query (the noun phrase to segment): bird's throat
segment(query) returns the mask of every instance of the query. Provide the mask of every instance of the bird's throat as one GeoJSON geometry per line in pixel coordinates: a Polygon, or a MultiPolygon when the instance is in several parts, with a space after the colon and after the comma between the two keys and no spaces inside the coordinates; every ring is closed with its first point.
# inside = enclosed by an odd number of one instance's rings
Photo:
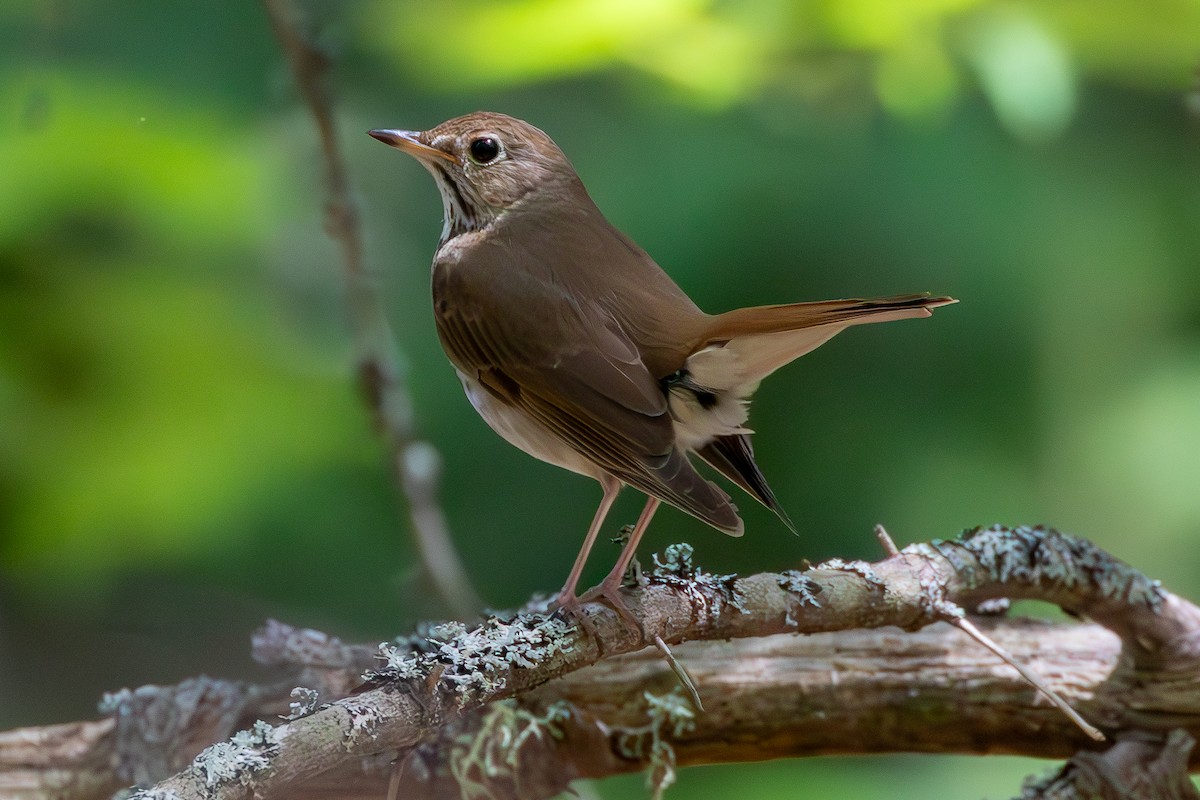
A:
{"type": "Polygon", "coordinates": [[[433,164],[428,167],[435,179],[443,202],[443,214],[444,222],[439,246],[444,246],[459,236],[486,228],[495,217],[490,208],[480,205],[469,191],[464,191],[461,185],[439,165],[433,164]]]}

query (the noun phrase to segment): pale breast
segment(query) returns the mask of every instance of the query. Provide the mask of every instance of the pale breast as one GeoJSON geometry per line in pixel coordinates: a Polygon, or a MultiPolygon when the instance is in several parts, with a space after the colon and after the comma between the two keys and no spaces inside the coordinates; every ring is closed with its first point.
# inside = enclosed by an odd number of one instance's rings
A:
{"type": "Polygon", "coordinates": [[[598,480],[606,474],[599,467],[575,451],[520,410],[497,399],[473,377],[456,370],[468,398],[475,410],[493,430],[509,443],[540,460],[598,480]]]}

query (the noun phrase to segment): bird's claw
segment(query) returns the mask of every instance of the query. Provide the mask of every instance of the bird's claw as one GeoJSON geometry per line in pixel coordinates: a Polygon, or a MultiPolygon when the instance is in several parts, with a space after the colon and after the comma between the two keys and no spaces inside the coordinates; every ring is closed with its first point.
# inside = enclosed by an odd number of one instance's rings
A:
{"type": "Polygon", "coordinates": [[[581,603],[599,601],[609,606],[626,622],[635,630],[642,632],[641,621],[633,613],[621,596],[619,581],[606,580],[586,592],[577,599],[581,603]]]}
{"type": "Polygon", "coordinates": [[[573,623],[582,628],[585,634],[594,640],[599,641],[598,633],[594,623],[588,614],[584,612],[581,599],[573,594],[559,594],[551,604],[552,615],[568,623],[573,623]]]}
{"type": "Polygon", "coordinates": [[[577,624],[589,637],[598,642],[603,652],[604,648],[592,618],[582,609],[585,603],[600,602],[610,607],[627,623],[636,631],[642,632],[641,622],[628,606],[620,594],[620,584],[606,580],[578,597],[571,594],[559,594],[552,603],[553,614],[563,620],[577,624]]]}

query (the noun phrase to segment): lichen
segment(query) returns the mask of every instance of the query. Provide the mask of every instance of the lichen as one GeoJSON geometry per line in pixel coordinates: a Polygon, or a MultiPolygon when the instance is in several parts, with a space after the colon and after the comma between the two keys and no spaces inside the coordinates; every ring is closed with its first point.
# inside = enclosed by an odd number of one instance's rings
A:
{"type": "Polygon", "coordinates": [[[133,698],[133,692],[128,688],[123,688],[113,692],[104,692],[97,706],[98,712],[103,715],[110,716],[116,716],[128,713],[130,703],[133,698]]]}
{"type": "Polygon", "coordinates": [[[974,614],[981,616],[1003,616],[1007,614],[1011,608],[1012,604],[1010,598],[993,598],[983,601],[977,604],[974,610],[974,614]]]}
{"type": "Polygon", "coordinates": [[[657,553],[652,555],[654,566],[653,574],[657,576],[668,574],[683,577],[692,577],[696,571],[692,558],[694,554],[694,549],[689,543],[677,543],[667,546],[664,550],[663,557],[660,559],[657,553]]]}
{"type": "Polygon", "coordinates": [[[420,682],[435,676],[437,681],[451,684],[461,704],[499,692],[506,687],[510,671],[515,668],[533,668],[564,651],[570,646],[573,626],[555,617],[521,612],[508,620],[490,616],[481,626],[469,630],[458,622],[430,628],[421,649],[414,649],[410,643],[400,646],[388,643],[381,643],[379,657],[384,661],[383,666],[366,674],[363,679],[373,682],[387,681],[420,682]]]}
{"type": "Polygon", "coordinates": [[[644,725],[636,728],[626,728],[616,731],[614,745],[622,757],[648,762],[647,784],[656,800],[675,782],[677,771],[675,751],[668,737],[679,738],[695,728],[695,711],[686,693],[677,686],[672,692],[659,696],[646,691],[643,696],[646,702],[648,722],[644,725]]]}
{"type": "Polygon", "coordinates": [[[463,800],[486,800],[494,795],[489,786],[500,784],[512,785],[514,797],[524,796],[521,784],[521,760],[525,749],[533,740],[560,739],[564,736],[562,723],[570,717],[570,706],[560,701],[551,705],[540,715],[519,707],[515,701],[507,700],[491,704],[483,716],[478,730],[458,735],[451,745],[448,761],[451,774],[458,786],[463,800]]]}
{"type": "Polygon", "coordinates": [[[994,525],[964,531],[955,541],[936,540],[924,548],[910,547],[904,551],[925,554],[935,552],[951,562],[962,579],[974,585],[984,582],[1011,582],[1057,586],[1067,589],[1087,588],[1113,600],[1157,609],[1166,597],[1160,583],[1147,577],[1087,540],[1041,526],[1021,526],[1013,528],[994,525]]]}
{"type": "MultiPolygon", "coordinates": [[[[625,573],[622,577],[621,586],[635,587],[643,585],[643,568],[635,553],[630,561],[625,573]]],[[[612,543],[623,547],[627,544],[635,529],[635,525],[629,524],[621,527],[617,536],[610,539],[612,543]]]]}
{"type": "Polygon", "coordinates": [[[289,721],[294,720],[311,714],[319,708],[319,694],[317,690],[306,687],[296,687],[291,690],[290,695],[294,700],[289,703],[289,714],[283,718],[289,721]]]}
{"type": "Polygon", "coordinates": [[[365,739],[370,740],[375,738],[381,719],[380,711],[368,704],[348,699],[341,704],[350,717],[350,730],[344,743],[347,748],[352,750],[365,739]]]}
{"type": "Polygon", "coordinates": [[[874,587],[881,589],[885,588],[885,582],[874,571],[869,563],[859,560],[848,561],[840,558],[832,558],[818,565],[819,569],[849,572],[858,575],[874,587]]]}
{"type": "Polygon", "coordinates": [[[744,598],[736,586],[737,574],[720,575],[705,572],[693,563],[692,558],[694,551],[691,545],[684,543],[667,546],[661,559],[657,553],[653,555],[654,568],[646,575],[647,583],[671,586],[684,592],[689,598],[698,615],[718,619],[726,606],[742,613],[748,613],[744,603],[744,598]]]}
{"type": "Polygon", "coordinates": [[[187,679],[173,686],[148,685],[105,694],[99,704],[102,713],[110,715],[115,723],[113,735],[113,770],[118,779],[131,785],[147,786],[177,769],[176,754],[188,747],[196,725],[211,727],[217,738],[233,730],[246,707],[251,691],[243,684],[200,676],[187,679]]]}
{"type": "Polygon", "coordinates": [[[818,609],[822,606],[816,596],[821,590],[820,585],[811,580],[806,574],[798,570],[788,570],[780,573],[779,586],[791,594],[795,595],[801,606],[808,605],[818,609]]]}
{"type": "Polygon", "coordinates": [[[203,778],[206,788],[233,781],[248,785],[254,774],[270,766],[270,759],[279,749],[278,731],[260,719],[250,729],[237,732],[227,741],[214,744],[205,749],[194,759],[190,768],[193,772],[203,778]]]}
{"type": "Polygon", "coordinates": [[[155,787],[130,790],[123,790],[114,794],[110,800],[181,800],[180,796],[170,789],[162,789],[155,787]]]}

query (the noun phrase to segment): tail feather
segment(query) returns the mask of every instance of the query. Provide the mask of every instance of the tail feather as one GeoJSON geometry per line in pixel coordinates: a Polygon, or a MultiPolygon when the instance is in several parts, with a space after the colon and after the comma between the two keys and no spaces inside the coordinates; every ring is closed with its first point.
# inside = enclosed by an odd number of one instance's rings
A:
{"type": "Polygon", "coordinates": [[[707,385],[723,388],[745,385],[752,391],[759,381],[780,367],[816,348],[848,326],[930,316],[933,308],[957,302],[954,298],[918,294],[871,299],[853,299],[743,308],[717,315],[694,350],[688,366],[699,381],[702,372],[714,372],[707,385]],[[737,374],[719,375],[735,365],[737,374]]]}
{"type": "Polygon", "coordinates": [[[860,298],[764,306],[737,309],[717,315],[706,333],[706,340],[697,347],[729,340],[738,336],[775,333],[836,324],[847,325],[907,318],[930,316],[933,308],[958,302],[953,298],[942,296],[935,297],[924,293],[879,298],[860,298]]]}
{"type": "Polygon", "coordinates": [[[734,434],[718,437],[695,452],[711,466],[775,513],[793,533],[797,532],[789,517],[780,505],[753,457],[753,449],[748,434],[734,434]]]}

